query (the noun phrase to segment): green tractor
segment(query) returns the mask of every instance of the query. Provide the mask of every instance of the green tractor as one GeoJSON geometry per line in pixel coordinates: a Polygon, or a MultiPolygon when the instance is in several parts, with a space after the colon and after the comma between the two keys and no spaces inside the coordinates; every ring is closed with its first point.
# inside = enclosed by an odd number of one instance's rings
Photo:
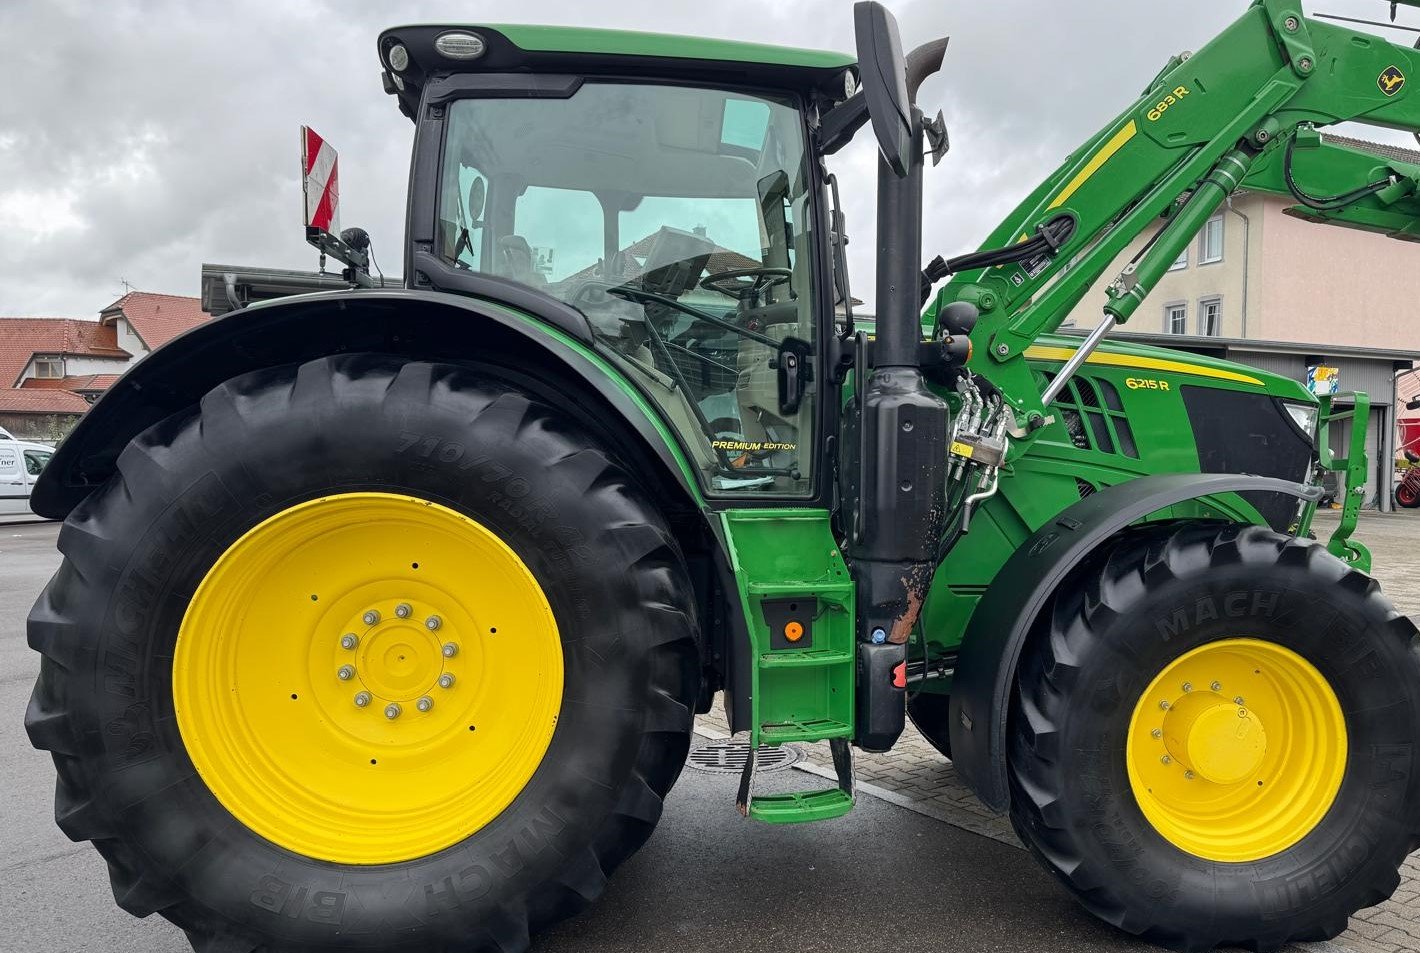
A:
{"type": "Polygon", "coordinates": [[[1347,119],[1420,130],[1420,53],[1304,14],[1296,0],[1259,0],[1204,50],[1171,59],[1145,93],[1027,197],[975,253],[922,267],[922,175],[947,149],[946,127],[914,101],[945,53],[944,39],[902,55],[894,21],[877,3],[856,5],[857,57],[688,37],[526,26],[399,26],[377,40],[385,88],[415,125],[402,288],[371,287],[361,233],[314,238],[348,265],[349,289],[262,302],[199,327],[148,357],[105,396],[59,450],[34,491],[35,510],[63,522],[63,565],[31,611],[28,639],[44,660],[26,726],[58,766],[57,824],[106,858],[120,907],[171,919],[200,951],[521,951],[533,932],[585,908],[651,833],[688,750],[694,716],[721,694],[731,727],[762,747],[827,741],[839,776],[828,790],[759,794],[751,757],[737,799],[748,818],[777,823],[836,818],[854,805],[853,750],[890,750],[909,717],[1085,908],[1128,932],[1183,950],[1329,937],[1396,888],[1400,863],[1420,842],[1420,666],[1416,628],[1382,597],[1351,534],[1367,465],[1359,435],[1344,459],[1328,452],[1331,401],[1262,370],[1104,339],[1131,314],[1228,194],[1242,187],[1293,196],[1299,216],[1415,239],[1420,230],[1420,169],[1323,140],[1316,128],[1347,119]],[[823,161],[867,125],[879,145],[875,335],[854,326],[837,185],[823,161]],[[1133,237],[1157,234],[1110,288],[1100,327],[1086,337],[1053,334],[1133,237]],[[1324,469],[1341,472],[1347,509],[1329,544],[1308,538],[1324,469]]]}

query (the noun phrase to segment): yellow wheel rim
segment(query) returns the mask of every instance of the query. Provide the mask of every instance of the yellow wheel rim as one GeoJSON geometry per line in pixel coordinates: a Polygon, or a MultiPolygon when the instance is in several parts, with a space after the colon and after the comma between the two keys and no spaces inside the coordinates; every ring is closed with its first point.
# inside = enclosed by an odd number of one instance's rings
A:
{"type": "Polygon", "coordinates": [[[1200,646],[1170,663],[1154,680],[1135,705],[1127,741],[1127,769],[1133,793],[1148,822],[1169,842],[1195,856],[1221,862],[1248,862],[1275,855],[1297,843],[1319,824],[1337,795],[1346,767],[1347,735],[1341,704],[1323,675],[1302,656],[1278,644],[1252,639],[1229,639],[1200,646]]]}
{"type": "Polygon", "coordinates": [[[244,825],[275,844],[309,857],[345,864],[391,863],[425,856],[460,842],[488,824],[515,800],[544,758],[557,722],[563,692],[563,657],[556,623],[547,599],[526,565],[496,534],[472,519],[430,501],[388,494],[351,492],[293,506],[254,526],[219,558],[194,594],[180,628],[173,665],[173,688],[178,726],[193,764],[219,801],[244,825]]]}

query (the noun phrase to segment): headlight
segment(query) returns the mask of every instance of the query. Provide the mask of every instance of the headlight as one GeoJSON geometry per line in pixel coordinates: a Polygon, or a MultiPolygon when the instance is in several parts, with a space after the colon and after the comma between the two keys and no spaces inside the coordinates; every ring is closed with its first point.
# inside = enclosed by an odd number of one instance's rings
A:
{"type": "Polygon", "coordinates": [[[1284,402],[1284,408],[1292,419],[1301,430],[1315,441],[1319,409],[1318,405],[1284,402]]]}
{"type": "Polygon", "coordinates": [[[484,40],[478,34],[457,31],[443,33],[434,40],[434,47],[439,53],[448,58],[458,60],[471,60],[482,56],[486,48],[484,40]]]}

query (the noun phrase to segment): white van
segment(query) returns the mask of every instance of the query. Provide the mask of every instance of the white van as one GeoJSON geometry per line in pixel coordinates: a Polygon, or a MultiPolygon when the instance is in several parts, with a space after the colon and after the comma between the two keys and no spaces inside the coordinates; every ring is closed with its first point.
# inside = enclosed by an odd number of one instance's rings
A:
{"type": "Polygon", "coordinates": [[[11,515],[30,515],[29,498],[34,483],[54,453],[54,447],[43,444],[19,440],[0,427],[0,518],[11,515]]]}

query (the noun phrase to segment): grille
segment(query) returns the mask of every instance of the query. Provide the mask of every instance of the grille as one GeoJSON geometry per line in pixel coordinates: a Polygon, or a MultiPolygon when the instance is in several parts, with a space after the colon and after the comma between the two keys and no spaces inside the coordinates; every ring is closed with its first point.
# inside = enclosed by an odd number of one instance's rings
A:
{"type": "MultiPolygon", "coordinates": [[[[1116,386],[1108,380],[1078,375],[1069,381],[1050,408],[1063,423],[1073,444],[1079,449],[1139,458],[1139,451],[1116,386]]],[[[1046,374],[1047,381],[1053,380],[1054,374],[1046,374]]]]}
{"type": "MultiPolygon", "coordinates": [[[[728,774],[740,774],[747,763],[751,750],[748,741],[723,740],[709,742],[691,750],[686,761],[688,766],[705,772],[728,774]]],[[[792,745],[783,745],[778,747],[763,747],[759,749],[756,774],[786,769],[801,759],[801,750],[792,745]]]]}

